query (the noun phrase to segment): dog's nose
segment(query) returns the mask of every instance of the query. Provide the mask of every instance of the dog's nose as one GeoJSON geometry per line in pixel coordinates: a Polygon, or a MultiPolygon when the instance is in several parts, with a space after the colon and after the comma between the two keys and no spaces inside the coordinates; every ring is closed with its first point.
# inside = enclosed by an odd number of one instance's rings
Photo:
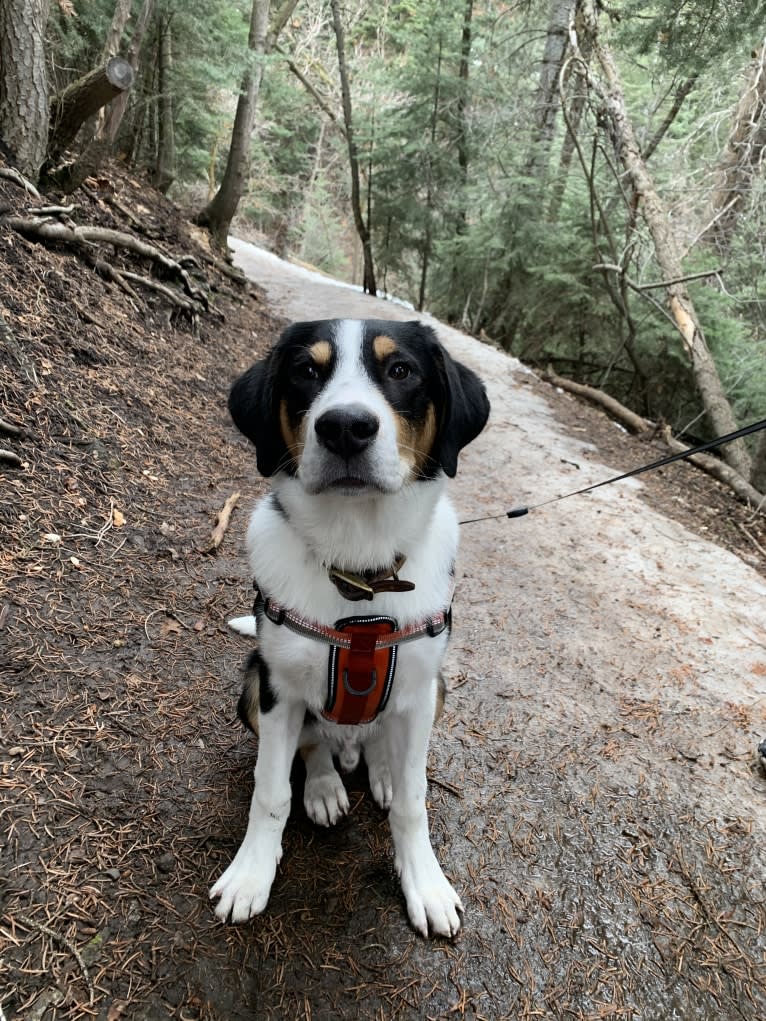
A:
{"type": "Polygon", "coordinates": [[[343,407],[329,409],[316,420],[315,431],[320,442],[326,449],[346,459],[360,453],[366,449],[379,430],[379,422],[376,416],[362,406],[348,405],[343,407]]]}

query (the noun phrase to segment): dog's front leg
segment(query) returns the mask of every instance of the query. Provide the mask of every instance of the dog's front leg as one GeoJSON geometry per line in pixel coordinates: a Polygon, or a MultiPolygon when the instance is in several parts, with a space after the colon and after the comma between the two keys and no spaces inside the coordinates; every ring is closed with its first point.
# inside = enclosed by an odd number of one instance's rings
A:
{"type": "Polygon", "coordinates": [[[444,936],[454,936],[462,924],[458,912],[464,910],[461,901],[442,871],[431,846],[426,809],[426,778],[427,752],[433,714],[413,707],[412,711],[386,716],[384,725],[393,785],[393,793],[389,817],[395,849],[395,862],[405,897],[410,921],[416,930],[427,937],[429,930],[444,936]]]}
{"type": "Polygon", "coordinates": [[[282,851],[281,840],[291,803],[290,770],[297,747],[304,717],[304,705],[281,701],[267,712],[259,712],[259,744],[255,773],[255,783],[245,837],[231,864],[210,890],[210,898],[220,897],[215,913],[224,922],[230,915],[233,923],[245,921],[265,909],[282,851]]]}

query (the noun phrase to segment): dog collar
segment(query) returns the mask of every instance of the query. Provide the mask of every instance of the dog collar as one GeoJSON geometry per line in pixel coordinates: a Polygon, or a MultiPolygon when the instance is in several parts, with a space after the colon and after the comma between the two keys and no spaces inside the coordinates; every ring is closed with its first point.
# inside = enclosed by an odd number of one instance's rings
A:
{"type": "Polygon", "coordinates": [[[255,614],[261,611],[273,623],[329,646],[327,685],[327,695],[321,716],[330,721],[344,725],[370,723],[385,709],[393,686],[399,645],[427,636],[436,638],[451,624],[451,608],[400,629],[395,618],[376,616],[342,618],[330,627],[300,616],[270,598],[265,598],[256,586],[255,614]]]}
{"type": "Polygon", "coordinates": [[[390,568],[385,568],[378,571],[370,571],[359,574],[346,571],[333,566],[328,567],[328,576],[343,597],[351,601],[372,600],[375,594],[382,592],[396,592],[411,591],[416,587],[413,582],[399,579],[398,574],[406,560],[406,556],[399,554],[390,568]]]}

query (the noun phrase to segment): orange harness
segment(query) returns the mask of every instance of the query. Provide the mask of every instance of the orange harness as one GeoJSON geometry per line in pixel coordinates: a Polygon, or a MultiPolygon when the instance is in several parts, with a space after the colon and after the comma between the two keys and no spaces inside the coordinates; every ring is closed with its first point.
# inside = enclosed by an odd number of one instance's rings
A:
{"type": "Polygon", "coordinates": [[[363,724],[371,722],[384,710],[391,694],[396,668],[398,645],[426,636],[435,638],[451,625],[451,608],[400,629],[395,618],[380,616],[343,617],[332,628],[304,618],[269,598],[264,598],[256,585],[255,615],[261,611],[272,623],[285,626],[296,633],[329,645],[327,696],[322,712],[323,718],[342,725],[363,724]]]}
{"type": "Polygon", "coordinates": [[[336,623],[335,630],[350,636],[351,644],[348,649],[332,644],[329,652],[327,700],[321,714],[325,719],[342,724],[362,724],[370,722],[384,709],[389,698],[396,668],[397,646],[376,647],[377,640],[396,631],[397,623],[392,617],[347,617],[336,623]]]}

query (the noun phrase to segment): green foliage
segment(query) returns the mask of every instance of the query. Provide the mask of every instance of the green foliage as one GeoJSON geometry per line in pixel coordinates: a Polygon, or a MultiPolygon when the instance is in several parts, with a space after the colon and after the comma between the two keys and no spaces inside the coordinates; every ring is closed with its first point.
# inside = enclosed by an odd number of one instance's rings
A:
{"type": "Polygon", "coordinates": [[[687,74],[704,70],[712,63],[742,45],[758,45],[762,40],[764,25],[764,8],[760,0],[670,0],[648,5],[640,0],[625,0],[619,21],[619,33],[622,45],[642,56],[656,53],[666,68],[687,74]]]}
{"type": "MultiPolygon", "coordinates": [[[[365,211],[369,211],[374,253],[380,286],[478,334],[482,332],[534,366],[551,363],[562,372],[607,389],[639,411],[704,434],[700,405],[686,354],[663,308],[663,289],[636,292],[603,264],[620,265],[629,281],[639,285],[661,279],[652,243],[628,189],[597,101],[577,106],[584,87],[568,63],[562,89],[580,149],[567,164],[565,127],[558,109],[552,138],[540,132],[541,66],[549,6],[463,0],[383,0],[373,5],[345,5],[346,42],[365,211]]],[[[662,123],[680,82],[695,76],[694,86],[649,164],[681,244],[691,247],[684,266],[690,272],[719,265],[718,255],[695,244],[749,58],[764,33],[762,6],[753,0],[661,0],[648,6],[635,0],[602,7],[599,18],[621,69],[629,112],[644,147],[662,123]]],[[[280,55],[272,54],[265,68],[253,141],[250,189],[242,212],[278,249],[335,274],[350,276],[359,256],[351,214],[346,139],[280,55]]],[[[211,166],[221,176],[244,62],[250,4],[244,0],[163,0],[156,17],[172,17],[174,111],[180,180],[199,185],[211,166]]],[[[693,297],[734,409],[743,420],[766,414],[766,308],[760,282],[766,257],[766,186],[756,176],[723,270],[725,289],[703,282],[692,285],[693,297]]],[[[341,118],[335,41],[326,0],[302,0],[280,43],[325,104],[341,118]]],[[[76,0],[74,18],[55,10],[49,28],[55,80],[61,84],[93,65],[111,19],[113,0],[76,0]]],[[[146,39],[143,81],[134,88],[134,104],[153,105],[154,38],[146,39]]],[[[151,118],[147,116],[143,150],[150,161],[153,143],[151,118]]],[[[141,0],[134,0],[133,26],[141,0]]]]}

